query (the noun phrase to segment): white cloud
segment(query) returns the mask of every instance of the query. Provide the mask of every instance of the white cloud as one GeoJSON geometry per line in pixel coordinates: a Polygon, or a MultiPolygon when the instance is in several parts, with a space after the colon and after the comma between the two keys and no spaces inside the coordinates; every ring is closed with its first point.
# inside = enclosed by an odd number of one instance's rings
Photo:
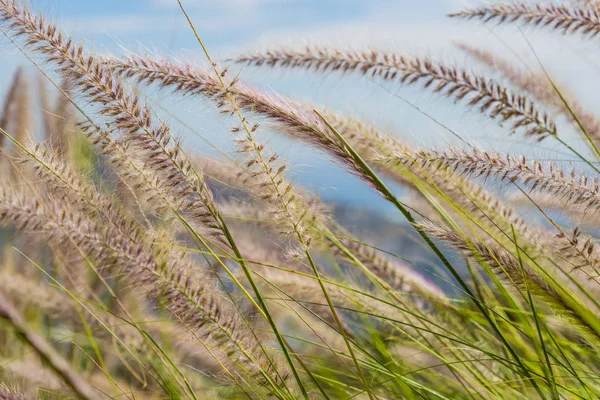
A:
{"type": "Polygon", "coordinates": [[[169,30],[173,28],[170,25],[165,23],[164,17],[158,17],[139,15],[111,15],[107,16],[100,16],[80,17],[67,23],[77,30],[86,33],[90,33],[105,32],[113,34],[141,33],[152,32],[159,32],[163,30],[169,30]]]}
{"type": "MultiPolygon", "coordinates": [[[[149,15],[127,14],[84,17],[80,17],[64,22],[69,27],[82,34],[105,32],[112,35],[160,33],[189,31],[189,27],[182,14],[175,13],[167,15],[149,15]]],[[[198,13],[190,14],[195,26],[203,32],[222,32],[232,29],[246,29],[256,24],[258,17],[249,12],[232,12],[227,15],[216,18],[198,13]]]]}

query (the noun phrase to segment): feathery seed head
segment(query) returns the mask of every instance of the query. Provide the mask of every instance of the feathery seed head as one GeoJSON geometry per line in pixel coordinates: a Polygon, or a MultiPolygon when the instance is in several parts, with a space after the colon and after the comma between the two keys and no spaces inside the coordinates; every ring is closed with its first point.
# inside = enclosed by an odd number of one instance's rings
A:
{"type": "Polygon", "coordinates": [[[500,2],[482,6],[477,6],[449,14],[450,17],[482,20],[484,22],[510,23],[520,21],[530,25],[548,27],[566,34],[575,33],[580,33],[586,36],[595,37],[600,31],[600,9],[593,7],[572,7],[565,5],[548,4],[540,3],[536,4],[518,3],[504,3],[500,2]]]}
{"type": "Polygon", "coordinates": [[[304,51],[282,50],[274,50],[235,58],[236,62],[252,65],[266,65],[275,67],[312,69],[323,72],[354,72],[387,80],[395,80],[408,85],[422,83],[425,88],[431,87],[433,91],[459,101],[464,99],[472,107],[477,107],[480,112],[500,121],[510,121],[513,129],[523,128],[526,136],[534,136],[541,140],[547,136],[556,135],[556,127],[551,117],[537,109],[536,105],[524,96],[510,91],[494,81],[459,68],[434,61],[428,58],[412,57],[394,53],[379,52],[374,50],[363,52],[342,51],[337,49],[307,47],[304,51]]]}

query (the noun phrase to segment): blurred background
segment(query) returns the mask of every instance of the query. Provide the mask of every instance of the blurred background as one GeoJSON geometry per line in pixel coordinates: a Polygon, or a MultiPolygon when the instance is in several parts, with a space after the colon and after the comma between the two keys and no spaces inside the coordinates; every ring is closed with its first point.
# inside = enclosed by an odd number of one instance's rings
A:
{"type": "MultiPolygon", "coordinates": [[[[333,46],[342,49],[374,49],[426,56],[469,67],[475,71],[484,71],[455,47],[460,42],[485,48],[534,70],[543,66],[567,89],[576,93],[582,102],[593,105],[598,99],[598,89],[589,83],[600,70],[600,60],[596,43],[571,37],[558,39],[559,33],[519,28],[514,25],[497,26],[447,18],[447,13],[458,10],[464,3],[456,0],[182,0],[213,58],[226,66],[228,57],[244,52],[281,47],[297,48],[307,45],[333,46]]],[[[575,165],[578,161],[551,138],[541,142],[515,135],[472,110],[417,87],[402,87],[398,84],[336,74],[325,75],[311,72],[232,66],[231,73],[266,90],[359,117],[376,125],[389,134],[413,146],[442,146],[459,143],[455,135],[484,148],[528,154],[540,159],[575,165]]],[[[95,52],[122,55],[128,52],[166,56],[207,66],[206,60],[176,0],[28,0],[31,6],[54,19],[60,27],[95,52]]],[[[414,261],[422,251],[412,248],[410,237],[389,234],[391,230],[405,229],[401,217],[393,207],[321,154],[269,131],[268,125],[260,131],[271,148],[291,163],[291,178],[336,207],[336,216],[359,235],[367,235],[386,249],[414,261]]],[[[184,140],[187,150],[219,159],[219,151],[234,154],[229,132],[233,122],[229,117],[219,115],[210,103],[172,96],[165,90],[146,88],[147,100],[184,140]]],[[[35,90],[37,69],[4,36],[0,41],[0,94],[6,94],[16,67],[23,65],[35,90]]],[[[569,125],[559,120],[561,135],[574,147],[588,155],[588,150],[569,125]]]]}

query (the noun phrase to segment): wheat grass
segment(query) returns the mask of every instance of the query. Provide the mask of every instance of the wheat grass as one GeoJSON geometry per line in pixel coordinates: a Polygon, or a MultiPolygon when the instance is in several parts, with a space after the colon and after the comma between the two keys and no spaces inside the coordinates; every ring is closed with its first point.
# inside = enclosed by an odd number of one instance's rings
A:
{"type": "Polygon", "coordinates": [[[479,19],[485,22],[495,21],[499,23],[522,21],[527,24],[540,27],[545,26],[565,34],[580,33],[586,36],[595,37],[600,31],[600,15],[597,9],[590,7],[570,7],[566,5],[547,4],[505,3],[495,3],[490,5],[472,7],[448,15],[451,17],[458,18],[479,19]]]}
{"type": "Polygon", "coordinates": [[[23,400],[26,398],[23,394],[16,391],[12,390],[3,384],[0,383],[0,397],[4,400],[23,400]]]}
{"type": "Polygon", "coordinates": [[[596,115],[585,107],[577,98],[564,89],[564,85],[560,85],[560,95],[554,87],[552,82],[547,77],[542,74],[526,71],[513,65],[509,62],[501,59],[488,51],[461,43],[459,43],[458,47],[479,61],[500,73],[503,77],[507,79],[521,91],[531,94],[540,104],[545,104],[552,107],[568,118],[572,124],[578,128],[580,123],[588,134],[595,140],[598,140],[600,133],[600,121],[596,115]]]}
{"type": "Polygon", "coordinates": [[[597,210],[598,204],[598,190],[599,184],[596,178],[591,178],[584,174],[573,169],[566,171],[553,164],[545,165],[536,159],[530,164],[524,156],[520,157],[477,149],[465,150],[452,147],[443,152],[427,151],[421,152],[415,160],[425,165],[432,164],[434,168],[442,166],[466,176],[475,175],[486,178],[493,176],[508,182],[518,181],[530,187],[532,191],[553,194],[577,205],[581,205],[590,210],[597,210]]]}
{"type": "MultiPolygon", "coordinates": [[[[20,66],[15,73],[10,87],[5,99],[2,114],[0,120],[0,128],[5,129],[10,129],[12,121],[14,121],[14,117],[18,95],[19,90],[21,90],[21,86],[23,81],[23,70],[20,66]]],[[[5,140],[3,135],[0,140],[0,144],[4,144],[5,140]]]]}
{"type": "Polygon", "coordinates": [[[9,321],[10,323],[24,339],[36,352],[44,361],[48,363],[57,374],[62,377],[66,384],[72,388],[79,396],[86,400],[99,399],[98,393],[84,380],[79,376],[76,373],[64,359],[40,336],[31,331],[26,325],[24,320],[20,313],[0,294],[0,317],[9,321]]]}
{"type": "Polygon", "coordinates": [[[391,53],[374,51],[365,52],[309,47],[301,51],[275,50],[234,58],[235,62],[259,66],[263,65],[275,67],[308,69],[326,73],[331,72],[355,72],[366,76],[379,77],[385,80],[399,81],[408,85],[422,83],[424,87],[458,101],[465,100],[470,107],[476,107],[481,112],[501,121],[510,121],[512,129],[523,128],[525,135],[541,138],[556,134],[556,127],[551,117],[537,109],[536,105],[523,95],[513,93],[492,80],[456,67],[437,62],[427,58],[420,58],[391,53]]]}
{"type": "MultiPolygon", "coordinates": [[[[190,62],[145,55],[99,56],[64,33],[43,14],[35,14],[24,1],[0,0],[0,30],[54,86],[30,92],[23,68],[17,71],[5,100],[0,123],[3,180],[0,190],[0,379],[1,398],[223,398],[331,399],[336,398],[482,398],[588,399],[600,392],[596,350],[600,334],[599,261],[595,215],[600,209],[596,165],[554,121],[564,117],[581,130],[597,156],[597,119],[586,102],[567,92],[549,75],[525,70],[491,52],[460,43],[460,48],[488,67],[509,85],[443,61],[383,51],[351,51],[325,47],[287,48],[244,54],[230,61],[246,65],[301,69],[314,73],[364,76],[384,86],[402,84],[422,87],[540,141],[550,136],[590,168],[569,169],[557,162],[486,149],[463,138],[460,146],[414,148],[406,142],[403,130],[386,132],[365,119],[264,91],[246,83],[245,68],[237,74],[214,62],[183,2],[177,2],[209,64],[207,68],[190,62]],[[370,210],[357,228],[343,209],[298,184],[294,169],[252,119],[267,121],[270,130],[306,144],[343,167],[392,206],[388,214],[370,210]],[[166,88],[193,101],[204,98],[225,116],[234,119],[230,132],[234,153],[228,154],[198,132],[224,159],[209,158],[186,147],[159,113],[172,114],[147,86],[166,88]],[[526,197],[529,209],[517,208],[507,191],[526,197]],[[48,63],[39,65],[30,52],[48,63]],[[416,236],[405,233],[405,228],[415,228],[416,236]]],[[[498,3],[466,9],[451,16],[506,23],[515,22],[593,37],[597,34],[597,8],[592,2],[575,1],[570,4],[498,3]]],[[[173,115],[187,130],[198,130],[173,115]]]]}

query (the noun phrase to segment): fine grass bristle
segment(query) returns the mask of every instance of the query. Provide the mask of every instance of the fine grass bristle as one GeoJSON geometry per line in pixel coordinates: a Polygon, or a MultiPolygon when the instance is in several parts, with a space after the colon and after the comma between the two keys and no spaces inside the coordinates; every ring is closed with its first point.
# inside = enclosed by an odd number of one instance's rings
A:
{"type": "Polygon", "coordinates": [[[449,14],[450,17],[458,18],[479,19],[485,22],[496,22],[501,23],[521,21],[539,27],[547,27],[565,33],[580,33],[586,36],[595,37],[600,31],[600,14],[597,8],[592,7],[550,4],[504,3],[500,2],[484,6],[478,6],[449,14]]]}
{"type": "Polygon", "coordinates": [[[258,66],[266,66],[286,68],[301,68],[325,73],[332,72],[355,72],[366,76],[379,77],[385,80],[396,81],[407,84],[422,83],[424,87],[456,100],[466,100],[469,106],[477,107],[481,112],[501,121],[510,121],[514,129],[524,127],[526,135],[535,136],[542,140],[545,136],[557,134],[554,122],[550,116],[538,110],[535,104],[522,95],[513,93],[492,80],[459,68],[429,59],[375,51],[366,52],[346,51],[334,49],[308,47],[303,51],[279,50],[272,50],[262,53],[240,56],[234,59],[235,62],[258,66]]]}
{"type": "Polygon", "coordinates": [[[548,105],[569,119],[575,127],[579,129],[579,122],[582,129],[588,133],[597,143],[600,139],[600,119],[592,112],[574,96],[564,89],[564,85],[556,83],[561,89],[555,88],[552,79],[541,73],[536,73],[528,71],[496,56],[494,53],[462,43],[456,45],[468,54],[497,72],[520,90],[530,94],[541,104],[548,105]]]}

